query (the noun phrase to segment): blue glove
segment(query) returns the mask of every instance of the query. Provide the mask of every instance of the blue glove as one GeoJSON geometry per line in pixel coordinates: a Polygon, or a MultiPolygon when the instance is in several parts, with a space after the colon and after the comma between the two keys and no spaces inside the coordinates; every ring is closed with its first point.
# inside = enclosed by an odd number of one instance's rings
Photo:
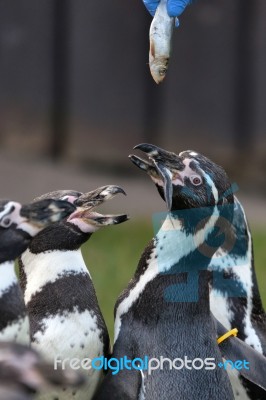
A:
{"type": "MultiPolygon", "coordinates": [[[[167,8],[169,16],[172,17],[177,17],[181,15],[184,10],[187,6],[195,1],[196,0],[168,0],[167,4],[167,8]]],[[[147,9],[150,13],[153,17],[155,13],[155,12],[160,1],[161,0],[143,0],[143,2],[147,9]]]]}

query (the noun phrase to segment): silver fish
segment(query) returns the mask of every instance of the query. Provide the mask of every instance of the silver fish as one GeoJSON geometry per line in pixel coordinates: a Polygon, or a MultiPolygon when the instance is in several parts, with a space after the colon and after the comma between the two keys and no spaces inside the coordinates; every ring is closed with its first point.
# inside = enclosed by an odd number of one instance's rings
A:
{"type": "Polygon", "coordinates": [[[172,37],[173,32],[175,23],[175,18],[169,16],[167,12],[167,0],[161,0],[158,6],[151,24],[149,36],[150,40],[149,63],[151,75],[157,84],[161,83],[164,79],[166,75],[171,51],[171,47],[172,37]]]}

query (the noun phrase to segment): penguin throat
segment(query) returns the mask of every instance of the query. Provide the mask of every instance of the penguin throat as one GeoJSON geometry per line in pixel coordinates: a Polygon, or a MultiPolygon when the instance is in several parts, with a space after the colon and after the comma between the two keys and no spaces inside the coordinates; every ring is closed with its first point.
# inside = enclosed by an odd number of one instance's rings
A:
{"type": "Polygon", "coordinates": [[[154,258],[148,268],[153,268],[157,269],[158,274],[168,272],[174,269],[176,274],[178,271],[177,266],[180,265],[180,272],[188,272],[196,267],[200,269],[206,269],[211,262],[211,258],[214,252],[207,254],[203,246],[206,241],[211,234],[219,217],[219,214],[211,216],[203,227],[194,233],[188,233],[183,229],[182,220],[167,218],[164,222],[161,228],[157,234],[154,241],[155,245],[154,258]]]}
{"type": "Polygon", "coordinates": [[[190,233],[182,229],[182,221],[175,219],[174,220],[166,219],[153,241],[144,252],[140,260],[137,270],[133,279],[118,300],[116,306],[115,333],[115,340],[117,339],[121,325],[121,317],[143,297],[148,304],[153,303],[153,308],[157,304],[175,303],[190,308],[191,304],[198,304],[198,309],[209,312],[209,275],[207,269],[211,259],[202,254],[198,250],[206,239],[206,233],[211,234],[219,217],[219,213],[215,214],[210,217],[205,225],[194,234],[190,233]]]}
{"type": "Polygon", "coordinates": [[[86,266],[80,249],[73,251],[58,251],[58,250],[36,254],[33,254],[28,248],[21,257],[19,265],[20,265],[20,276],[24,275],[24,281],[22,286],[24,293],[24,300],[26,305],[34,295],[39,292],[49,283],[53,283],[64,276],[68,276],[70,274],[86,274],[90,278],[89,272],[86,266]]]}

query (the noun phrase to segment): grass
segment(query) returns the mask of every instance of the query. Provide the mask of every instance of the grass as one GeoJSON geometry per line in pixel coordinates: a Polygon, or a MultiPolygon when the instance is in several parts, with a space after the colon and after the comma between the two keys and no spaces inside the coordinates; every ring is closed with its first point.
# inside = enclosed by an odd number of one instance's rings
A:
{"type": "Polygon", "coordinates": [[[87,243],[83,247],[83,256],[92,276],[93,281],[97,294],[101,309],[108,327],[109,333],[113,338],[114,310],[115,302],[119,295],[127,285],[133,275],[142,252],[145,246],[153,235],[152,225],[148,221],[142,222],[135,222],[129,221],[121,225],[105,228],[93,235],[87,243]]]}
{"type": "Polygon", "coordinates": [[[255,264],[257,275],[258,282],[263,303],[265,308],[266,308],[266,281],[265,277],[266,267],[266,231],[261,229],[260,230],[254,231],[253,236],[254,250],[255,264]]]}
{"type": "MultiPolygon", "coordinates": [[[[144,248],[153,235],[152,221],[145,221],[129,221],[121,225],[106,228],[95,234],[91,238],[83,247],[83,253],[86,263],[89,268],[97,293],[99,302],[112,339],[113,337],[113,328],[114,320],[113,315],[114,305],[117,298],[122,291],[127,285],[135,270],[142,252],[144,248]]],[[[266,282],[265,278],[266,260],[266,230],[255,230],[253,234],[256,270],[261,294],[266,308],[266,282]]]]}

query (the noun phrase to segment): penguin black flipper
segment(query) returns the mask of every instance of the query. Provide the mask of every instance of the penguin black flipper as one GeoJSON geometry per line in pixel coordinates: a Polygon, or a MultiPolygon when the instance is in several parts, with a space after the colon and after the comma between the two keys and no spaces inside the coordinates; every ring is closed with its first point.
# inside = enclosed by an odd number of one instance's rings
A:
{"type": "Polygon", "coordinates": [[[135,370],[126,371],[128,370],[123,370],[118,373],[115,377],[111,374],[107,374],[102,383],[97,393],[93,398],[93,400],[108,400],[112,399],[119,400],[135,400],[139,399],[139,395],[141,387],[141,375],[140,371],[135,370]]]}
{"type": "MultiPolygon", "coordinates": [[[[223,357],[234,362],[238,360],[245,360],[249,362],[248,369],[243,368],[238,371],[242,377],[253,383],[261,388],[266,391],[266,358],[261,354],[243,341],[235,337],[232,336],[219,344],[219,347],[223,357]]],[[[225,334],[228,330],[214,317],[214,318],[218,336],[219,337],[225,334]]]]}
{"type": "MultiPolygon", "coordinates": [[[[125,365],[117,373],[109,368],[106,376],[105,376],[92,400],[139,400],[139,398],[142,386],[142,378],[141,371],[134,369],[127,369],[125,365]]],[[[134,360],[136,353],[137,355],[136,340],[134,333],[134,322],[129,326],[124,327],[124,334],[119,339],[115,341],[112,355],[109,360],[111,363],[112,358],[121,359],[125,357],[129,360],[134,360]]]]}

